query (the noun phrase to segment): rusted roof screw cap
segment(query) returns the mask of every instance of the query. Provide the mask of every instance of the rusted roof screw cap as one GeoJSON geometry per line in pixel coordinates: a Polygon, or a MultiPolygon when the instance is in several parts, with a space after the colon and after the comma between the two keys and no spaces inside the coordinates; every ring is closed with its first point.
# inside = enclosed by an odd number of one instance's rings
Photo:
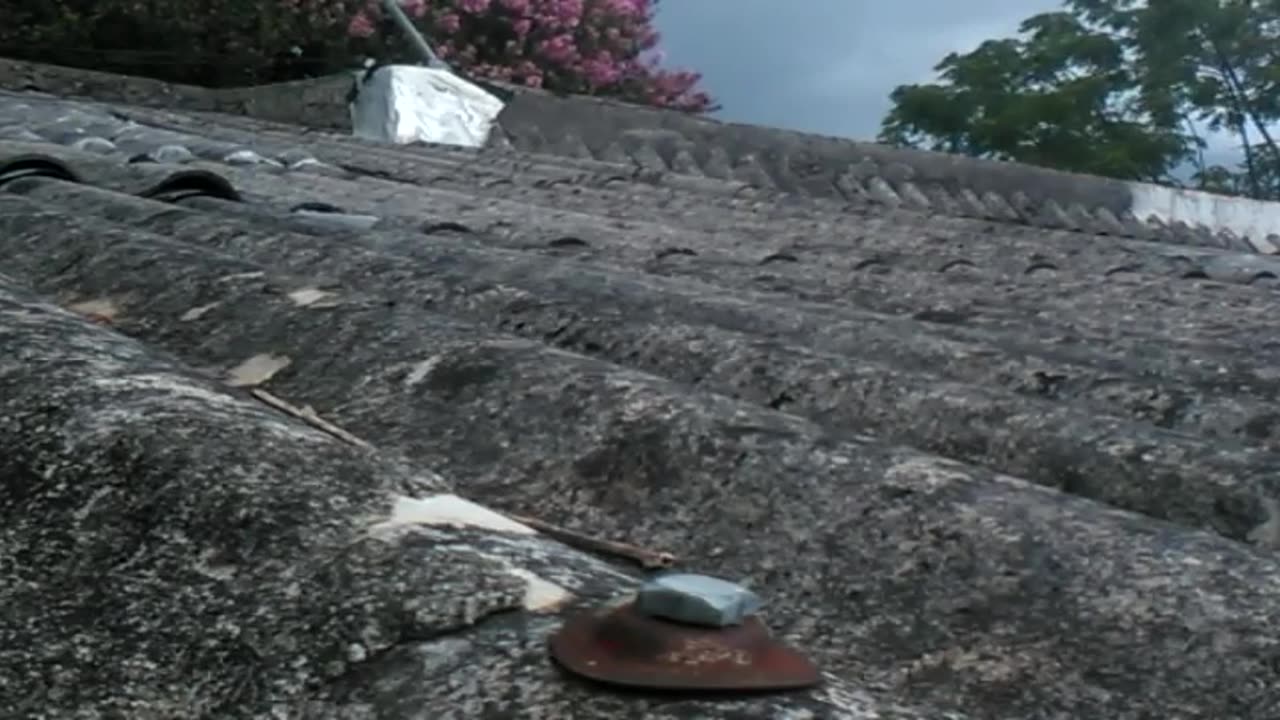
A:
{"type": "Polygon", "coordinates": [[[704,575],[685,573],[669,573],[648,579],[639,590],[634,604],[637,611],[648,616],[691,625],[719,628],[738,625],[761,608],[762,602],[758,595],[735,583],[704,575]]]}

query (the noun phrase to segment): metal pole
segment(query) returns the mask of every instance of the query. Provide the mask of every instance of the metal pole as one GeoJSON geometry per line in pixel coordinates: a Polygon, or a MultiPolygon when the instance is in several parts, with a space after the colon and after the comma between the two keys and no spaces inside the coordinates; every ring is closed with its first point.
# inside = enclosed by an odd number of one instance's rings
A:
{"type": "Polygon", "coordinates": [[[446,70],[450,70],[450,66],[437,56],[406,14],[400,5],[398,0],[383,0],[383,5],[392,18],[414,46],[421,58],[428,67],[446,70]]]}

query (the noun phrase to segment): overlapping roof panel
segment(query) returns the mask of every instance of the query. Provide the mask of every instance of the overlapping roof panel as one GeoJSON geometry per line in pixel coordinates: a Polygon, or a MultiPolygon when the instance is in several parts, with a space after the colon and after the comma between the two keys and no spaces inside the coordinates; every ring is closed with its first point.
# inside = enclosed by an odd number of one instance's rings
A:
{"type": "Polygon", "coordinates": [[[1042,227],[1023,218],[941,213],[859,196],[733,181],[596,157],[379,145],[258,119],[11,92],[0,97],[0,476],[5,477],[3,554],[11,559],[0,638],[0,668],[23,668],[5,688],[6,710],[128,708],[134,717],[250,717],[274,707],[286,717],[524,717],[1267,717],[1277,709],[1277,465],[1275,260],[1250,248],[1042,227]],[[640,570],[572,548],[507,517],[524,517],[675,554],[683,567],[749,583],[765,600],[768,626],[821,663],[827,684],[807,694],[712,701],[619,696],[557,676],[545,654],[545,636],[569,613],[634,590],[640,570]]]}

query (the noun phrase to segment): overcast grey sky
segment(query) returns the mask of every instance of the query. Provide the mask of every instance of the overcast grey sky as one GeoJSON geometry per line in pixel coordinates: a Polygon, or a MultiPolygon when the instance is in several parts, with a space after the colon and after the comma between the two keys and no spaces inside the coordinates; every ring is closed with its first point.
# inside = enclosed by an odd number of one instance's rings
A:
{"type": "Polygon", "coordinates": [[[932,67],[950,51],[970,51],[984,40],[1013,34],[1024,18],[1060,6],[1058,0],[792,0],[664,0],[658,4],[658,25],[669,65],[701,71],[705,85],[723,106],[720,116],[725,119],[863,139],[873,138],[889,105],[888,94],[899,84],[927,81],[933,77],[932,67]]]}
{"type": "MultiPolygon", "coordinates": [[[[723,107],[718,118],[866,140],[873,139],[890,104],[887,96],[897,85],[933,80],[933,68],[948,52],[969,52],[984,40],[1012,35],[1024,18],[1062,6],[1059,0],[744,0],[664,0],[659,3],[657,20],[668,65],[702,72],[705,86],[723,107]]],[[[1235,154],[1224,148],[1212,153],[1211,161],[1219,161],[1220,153],[1235,154]]]]}

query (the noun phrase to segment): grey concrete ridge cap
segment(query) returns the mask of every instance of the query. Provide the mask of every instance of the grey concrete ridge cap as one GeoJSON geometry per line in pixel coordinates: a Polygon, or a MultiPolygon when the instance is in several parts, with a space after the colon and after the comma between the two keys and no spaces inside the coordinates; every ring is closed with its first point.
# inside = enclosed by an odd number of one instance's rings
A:
{"type": "MultiPolygon", "coordinates": [[[[1069,229],[1078,223],[1085,232],[1131,237],[1133,232],[1162,236],[1163,240],[1210,247],[1240,244],[1243,251],[1274,254],[1280,250],[1280,203],[1221,196],[1210,193],[1073,173],[1017,163],[955,155],[708,118],[592,96],[558,96],[541,90],[489,83],[513,95],[498,124],[518,135],[536,127],[558,128],[573,139],[582,134],[571,126],[582,123],[598,141],[603,137],[619,161],[631,164],[641,161],[619,145],[629,138],[692,132],[697,143],[724,154],[724,147],[740,146],[743,178],[750,186],[763,179],[767,191],[771,171],[754,158],[799,152],[801,157],[817,156],[837,176],[842,162],[852,169],[856,157],[887,164],[883,177],[868,178],[884,185],[869,195],[878,201],[964,217],[975,209],[950,195],[931,198],[939,181],[956,191],[969,190],[984,198],[980,213],[1003,221],[1016,187],[1038,189],[1032,206],[1018,206],[1022,221],[1036,227],[1069,229]],[[1138,227],[1126,229],[1111,220],[1122,213],[1133,217],[1138,227]],[[930,189],[922,194],[916,185],[930,189]]],[[[48,84],[49,96],[76,95],[98,100],[155,103],[156,97],[184,100],[178,105],[194,111],[228,112],[261,119],[313,126],[317,114],[306,108],[330,105],[345,116],[344,87],[352,82],[349,72],[315,79],[229,89],[206,89],[167,84],[157,81],[19,61],[0,61],[0,87],[21,89],[48,84]]],[[[659,169],[679,174],[685,172],[661,159],[659,169]]],[[[597,149],[587,154],[603,161],[608,153],[597,149]]],[[[646,162],[657,156],[649,149],[646,162]]]]}

